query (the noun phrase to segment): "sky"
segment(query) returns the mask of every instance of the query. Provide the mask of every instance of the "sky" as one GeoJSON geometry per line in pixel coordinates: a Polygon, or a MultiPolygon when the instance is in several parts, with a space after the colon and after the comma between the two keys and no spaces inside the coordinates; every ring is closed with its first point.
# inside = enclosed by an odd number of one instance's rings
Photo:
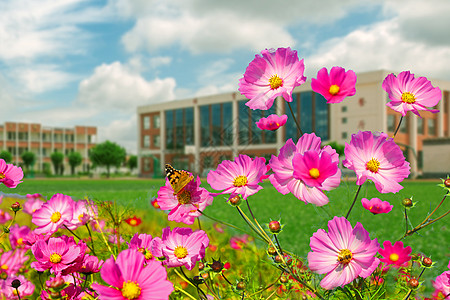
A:
{"type": "Polygon", "coordinates": [[[238,83],[250,61],[265,48],[290,47],[298,52],[299,58],[304,60],[308,81],[323,67],[339,66],[359,72],[386,69],[398,73],[407,69],[419,76],[450,80],[450,1],[446,0],[339,0],[304,1],[300,0],[269,1],[261,0],[0,0],[0,122],[37,122],[49,127],[98,126],[97,142],[111,140],[126,148],[128,153],[137,153],[137,107],[150,104],[212,94],[237,91],[238,83]]]}

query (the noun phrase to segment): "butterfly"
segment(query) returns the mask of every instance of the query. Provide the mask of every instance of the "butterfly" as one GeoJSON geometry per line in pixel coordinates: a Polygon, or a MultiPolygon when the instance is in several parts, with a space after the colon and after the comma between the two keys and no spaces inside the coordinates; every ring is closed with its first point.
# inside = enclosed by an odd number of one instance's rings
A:
{"type": "Polygon", "coordinates": [[[171,164],[167,164],[166,163],[165,168],[166,175],[174,191],[174,195],[175,195],[179,194],[188,183],[194,179],[193,175],[189,174],[187,171],[181,170],[177,170],[170,165],[171,164]]]}

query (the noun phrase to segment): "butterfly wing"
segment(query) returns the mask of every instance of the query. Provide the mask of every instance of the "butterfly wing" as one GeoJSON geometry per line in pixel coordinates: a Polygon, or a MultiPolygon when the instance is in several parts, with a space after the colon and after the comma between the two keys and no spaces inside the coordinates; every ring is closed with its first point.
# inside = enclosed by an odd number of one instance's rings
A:
{"type": "Polygon", "coordinates": [[[177,170],[170,165],[171,164],[166,164],[165,167],[166,175],[174,191],[175,195],[181,192],[184,187],[191,181],[192,181],[194,177],[192,175],[187,172],[183,170],[177,170]]]}

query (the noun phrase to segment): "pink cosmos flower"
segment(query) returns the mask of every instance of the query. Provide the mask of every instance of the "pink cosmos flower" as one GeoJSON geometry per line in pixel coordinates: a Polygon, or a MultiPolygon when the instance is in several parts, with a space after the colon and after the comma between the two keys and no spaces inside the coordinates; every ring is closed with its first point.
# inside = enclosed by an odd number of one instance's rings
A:
{"type": "MultiPolygon", "coordinates": [[[[328,203],[328,198],[323,191],[328,191],[339,186],[340,182],[341,171],[337,168],[335,173],[325,179],[321,182],[321,187],[310,186],[302,180],[298,173],[294,174],[295,167],[293,161],[295,156],[302,156],[308,151],[314,151],[321,157],[325,151],[331,158],[332,164],[337,166],[339,162],[339,156],[334,149],[329,146],[321,147],[321,139],[313,133],[311,134],[304,134],[295,145],[291,138],[286,143],[280,150],[278,157],[274,156],[270,159],[269,164],[274,173],[270,175],[269,179],[279,193],[286,194],[291,193],[299,199],[307,203],[312,203],[318,206],[324,205],[328,203]]],[[[320,178],[320,170],[319,175],[320,178]]]]}
{"type": "Polygon", "coordinates": [[[201,260],[205,255],[205,250],[209,244],[209,240],[206,234],[203,230],[198,230],[193,232],[191,228],[179,228],[181,227],[174,228],[172,232],[169,227],[163,228],[162,238],[162,245],[161,252],[167,259],[162,263],[168,267],[175,267],[184,266],[189,270],[193,269],[197,261],[201,260]]]}
{"type": "Polygon", "coordinates": [[[346,157],[343,163],[344,166],[356,172],[357,179],[356,184],[361,185],[368,179],[373,181],[377,189],[380,193],[395,193],[403,188],[399,183],[410,174],[410,163],[406,161],[402,151],[392,138],[388,138],[387,133],[382,133],[366,131],[360,131],[356,134],[353,134],[351,139],[350,144],[346,144],[344,152],[346,157]]]}
{"type": "Polygon", "coordinates": [[[384,249],[380,248],[379,252],[382,257],[380,260],[381,261],[388,265],[393,265],[396,267],[402,266],[407,262],[411,260],[411,256],[410,256],[412,249],[410,246],[404,247],[403,242],[401,241],[397,241],[392,245],[391,241],[384,241],[383,244],[384,249]]]}
{"type": "Polygon", "coordinates": [[[7,212],[4,211],[0,209],[0,224],[3,224],[11,220],[12,219],[11,215],[7,212]]]}
{"type": "Polygon", "coordinates": [[[162,210],[170,210],[168,217],[168,221],[182,222],[189,225],[193,224],[196,218],[202,214],[198,210],[202,211],[213,202],[213,196],[205,189],[200,187],[201,182],[199,176],[196,180],[192,180],[176,195],[168,179],[166,179],[166,184],[158,190],[158,194],[157,203],[162,210]]]}
{"type": "Polygon", "coordinates": [[[15,188],[18,184],[22,182],[23,176],[23,172],[21,167],[17,167],[12,164],[8,164],[2,159],[0,159],[0,183],[2,183],[9,188],[15,188]]]}
{"type": "Polygon", "coordinates": [[[313,78],[311,81],[311,87],[313,91],[322,95],[327,101],[327,103],[337,103],[342,102],[347,96],[352,96],[357,92],[355,87],[357,78],[355,73],[351,70],[345,71],[345,69],[341,67],[336,66],[331,69],[329,75],[327,69],[323,68],[319,71],[317,75],[317,79],[313,78]]]}
{"type": "Polygon", "coordinates": [[[44,203],[42,196],[39,194],[27,194],[26,196],[27,200],[26,201],[23,205],[23,211],[28,214],[32,215],[35,211],[41,208],[44,203]]]}
{"type": "Polygon", "coordinates": [[[117,300],[140,299],[157,300],[168,299],[174,289],[172,283],[167,280],[167,273],[164,267],[159,263],[155,261],[151,261],[144,267],[145,256],[135,250],[128,249],[119,253],[116,262],[113,257],[105,261],[100,272],[102,278],[110,287],[103,286],[97,283],[93,283],[91,287],[98,292],[100,300],[117,300]]]}
{"type": "Polygon", "coordinates": [[[99,260],[99,258],[98,257],[85,254],[84,258],[80,267],[77,271],[86,275],[89,274],[98,273],[100,270],[101,265],[103,264],[103,260],[99,260]]]}
{"type": "Polygon", "coordinates": [[[296,154],[292,160],[292,164],[294,169],[293,176],[303,181],[307,185],[311,187],[316,187],[321,188],[324,181],[335,174],[338,169],[338,164],[332,160],[331,155],[325,151],[320,153],[320,154],[316,151],[312,150],[308,150],[303,154],[296,154]]]}
{"type": "Polygon", "coordinates": [[[37,261],[31,263],[31,267],[39,271],[44,271],[50,269],[51,273],[59,274],[62,271],[80,262],[80,258],[84,257],[86,248],[76,244],[73,237],[61,236],[62,237],[51,238],[46,242],[42,240],[37,241],[32,247],[31,250],[37,261]]]}
{"type": "Polygon", "coordinates": [[[437,295],[441,294],[446,298],[440,298],[436,297],[436,299],[450,299],[450,271],[446,271],[441,274],[442,275],[437,276],[435,281],[433,281],[433,287],[434,287],[436,291],[432,295],[437,295]]]}
{"type": "Polygon", "coordinates": [[[31,247],[25,243],[25,239],[30,235],[31,231],[31,230],[28,226],[24,225],[25,226],[19,226],[18,224],[14,224],[14,225],[10,227],[9,239],[10,241],[11,247],[12,249],[19,248],[28,249],[31,247]]]}
{"type": "Polygon", "coordinates": [[[389,74],[384,80],[381,87],[387,92],[391,101],[386,104],[395,111],[401,113],[404,117],[409,110],[420,117],[419,110],[429,111],[433,113],[439,112],[439,110],[430,109],[426,107],[432,107],[438,104],[442,97],[442,92],[438,87],[434,88],[429,80],[424,77],[414,78],[414,74],[411,74],[408,70],[400,73],[396,78],[394,74],[389,74]]]}
{"type": "Polygon", "coordinates": [[[304,70],[304,64],[303,59],[299,61],[297,51],[293,50],[289,48],[283,48],[264,50],[261,52],[261,56],[256,55],[254,60],[249,64],[243,77],[239,81],[239,91],[250,100],[245,104],[252,109],[268,110],[272,105],[276,97],[281,96],[288,102],[292,102],[292,92],[294,88],[304,83],[307,77],[303,76],[304,70]]]}
{"type": "Polygon", "coordinates": [[[362,198],[361,202],[363,207],[375,215],[377,214],[388,213],[392,210],[393,206],[387,201],[383,201],[378,198],[371,198],[373,199],[369,200],[366,198],[362,198]]]}
{"type": "MultiPolygon", "coordinates": [[[[82,289],[80,285],[75,285],[71,283],[70,285],[65,288],[61,291],[60,292],[61,298],[59,299],[70,300],[80,300],[84,299],[81,297],[86,296],[86,298],[90,298],[83,292],[82,293],[82,289]]],[[[53,300],[54,298],[44,289],[42,289],[40,296],[42,300],[53,300]]]]}
{"type": "Polygon", "coordinates": [[[352,228],[350,222],[343,217],[335,217],[328,222],[328,233],[321,229],[314,233],[310,240],[310,246],[313,251],[308,253],[308,260],[310,269],[315,272],[326,275],[320,282],[321,287],[329,290],[339,286],[343,286],[351,282],[359,276],[365,278],[371,275],[378,265],[379,261],[375,256],[379,248],[377,239],[371,240],[368,233],[359,222],[352,228]]]}
{"type": "Polygon", "coordinates": [[[33,223],[39,227],[35,229],[36,233],[46,233],[50,232],[53,233],[57,231],[59,227],[60,227],[71,222],[73,218],[73,202],[72,197],[61,194],[55,194],[50,200],[43,204],[41,208],[33,213],[32,220],[33,223]]]}
{"type": "Polygon", "coordinates": [[[0,296],[3,292],[3,294],[6,298],[11,300],[15,299],[19,299],[20,295],[20,299],[25,299],[24,298],[32,295],[34,291],[35,287],[32,282],[28,281],[23,275],[19,275],[17,276],[11,276],[6,279],[7,280],[2,280],[2,283],[0,285],[0,296]],[[15,280],[19,280],[21,284],[16,291],[15,287],[14,289],[12,286],[12,282],[15,280]],[[17,296],[17,291],[18,290],[19,296],[18,294],[17,296]]]}
{"type": "Polygon", "coordinates": [[[281,126],[285,125],[288,117],[285,115],[279,116],[275,114],[272,114],[265,118],[261,118],[258,122],[255,123],[259,129],[264,130],[269,130],[274,131],[281,127],[281,126]]]}
{"type": "Polygon", "coordinates": [[[129,248],[136,250],[144,254],[146,261],[152,260],[156,260],[156,258],[162,256],[161,251],[157,251],[157,249],[160,249],[162,245],[161,246],[162,241],[158,238],[153,239],[152,235],[146,234],[142,234],[136,233],[132,238],[129,243],[129,248]]]}
{"type": "Polygon", "coordinates": [[[4,272],[5,273],[9,276],[10,275],[16,274],[24,265],[24,263],[30,258],[27,256],[25,256],[26,250],[20,249],[15,249],[17,250],[12,250],[5,252],[3,252],[0,256],[0,274],[4,272]]]}
{"type": "Polygon", "coordinates": [[[267,168],[265,164],[265,159],[261,157],[256,157],[253,159],[246,155],[241,154],[236,158],[234,162],[225,160],[217,167],[216,171],[210,171],[207,176],[207,181],[214,190],[225,190],[220,194],[231,194],[230,198],[240,194],[244,200],[259,191],[262,187],[258,185],[260,182],[260,178],[267,172],[267,168]]]}
{"type": "Polygon", "coordinates": [[[66,226],[71,230],[75,230],[79,227],[84,225],[92,219],[92,217],[90,211],[88,202],[85,200],[82,200],[78,201],[74,201],[72,202],[73,206],[73,215],[71,220],[66,222],[66,226]]]}
{"type": "Polygon", "coordinates": [[[238,250],[242,249],[245,245],[249,243],[249,235],[245,234],[244,235],[236,236],[230,238],[230,247],[234,249],[238,250]]]}

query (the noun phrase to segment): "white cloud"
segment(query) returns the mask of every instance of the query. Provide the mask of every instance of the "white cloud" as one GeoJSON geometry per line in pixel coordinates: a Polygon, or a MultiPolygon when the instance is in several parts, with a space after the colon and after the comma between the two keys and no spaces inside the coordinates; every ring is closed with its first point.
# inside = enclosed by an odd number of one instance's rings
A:
{"type": "Polygon", "coordinates": [[[77,104],[85,105],[88,107],[94,107],[101,110],[109,111],[113,110],[120,111],[124,113],[134,113],[137,106],[160,102],[174,99],[174,91],[176,84],[175,79],[171,78],[161,79],[157,78],[149,82],[139,74],[133,72],[119,62],[115,62],[111,64],[103,64],[95,69],[94,74],[80,83],[77,104]]]}
{"type": "Polygon", "coordinates": [[[131,118],[120,120],[114,120],[106,125],[99,126],[98,131],[98,137],[101,139],[97,142],[102,142],[108,140],[116,142],[126,149],[127,153],[131,153],[136,154],[137,144],[137,132],[136,115],[134,114],[131,118]]]}

